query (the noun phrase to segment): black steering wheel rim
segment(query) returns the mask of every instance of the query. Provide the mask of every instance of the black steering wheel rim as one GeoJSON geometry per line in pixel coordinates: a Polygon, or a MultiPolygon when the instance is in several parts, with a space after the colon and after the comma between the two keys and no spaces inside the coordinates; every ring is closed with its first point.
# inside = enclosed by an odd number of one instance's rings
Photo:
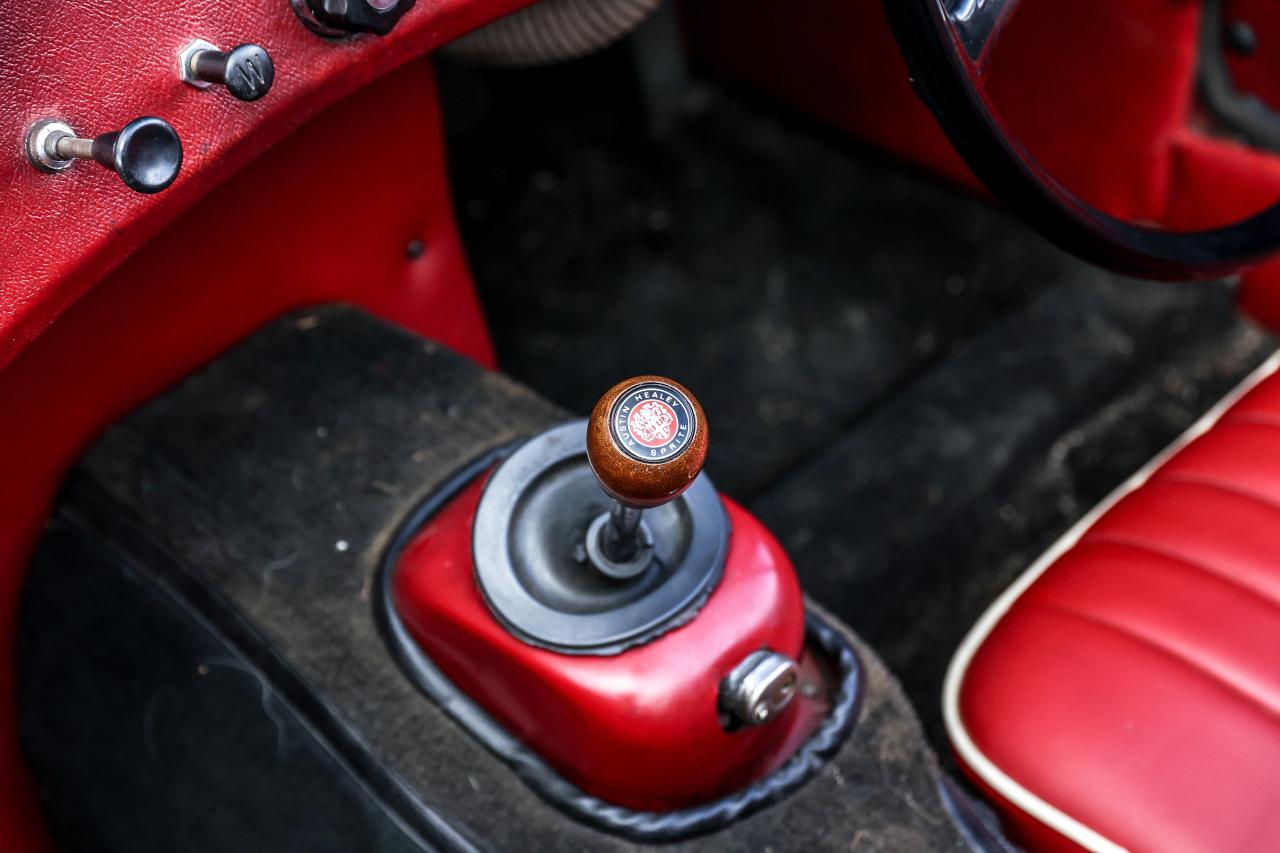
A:
{"type": "Polygon", "coordinates": [[[884,0],[884,10],[909,68],[914,87],[972,171],[1005,204],[1054,244],[1102,267],[1136,277],[1171,280],[1215,279],[1238,273],[1280,249],[1280,202],[1231,225],[1199,231],[1177,231],[1125,222],[1089,205],[1054,179],[1006,129],[983,90],[974,84],[974,70],[980,73],[1000,25],[1007,20],[1018,0],[884,0]],[[954,16],[961,10],[977,25],[966,32],[954,16]]]}

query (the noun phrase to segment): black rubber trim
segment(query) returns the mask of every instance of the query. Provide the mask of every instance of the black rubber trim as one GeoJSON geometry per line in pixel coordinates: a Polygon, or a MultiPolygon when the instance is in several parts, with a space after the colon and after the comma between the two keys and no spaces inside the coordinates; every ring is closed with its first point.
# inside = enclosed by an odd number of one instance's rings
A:
{"type": "Polygon", "coordinates": [[[954,824],[972,850],[982,853],[1021,853],[1020,849],[1012,844],[1001,832],[999,819],[989,806],[969,795],[949,776],[941,774],[938,784],[939,796],[954,824]]]}
{"type": "Polygon", "coordinates": [[[539,796],[571,816],[601,829],[641,841],[669,841],[712,832],[785,798],[814,776],[843,743],[857,720],[862,698],[862,668],[856,654],[837,629],[811,610],[806,613],[807,642],[827,657],[839,674],[839,686],[833,697],[830,715],[787,763],[741,791],[700,806],[668,812],[640,811],[616,805],[591,795],[570,783],[453,684],[412,639],[394,609],[391,592],[395,566],[404,547],[429,519],[478,476],[519,445],[519,441],[487,453],[455,474],[408,515],[390,542],[379,567],[377,614],[391,651],[413,683],[483,745],[501,759],[539,796]]]}

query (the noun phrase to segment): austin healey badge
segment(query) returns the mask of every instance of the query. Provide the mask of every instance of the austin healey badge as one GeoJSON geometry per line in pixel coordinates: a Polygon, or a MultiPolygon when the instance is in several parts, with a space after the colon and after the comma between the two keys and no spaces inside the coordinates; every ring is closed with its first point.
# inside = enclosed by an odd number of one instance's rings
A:
{"type": "Polygon", "coordinates": [[[615,442],[629,456],[644,463],[661,463],[676,458],[687,449],[697,428],[696,418],[688,398],[673,386],[660,382],[645,382],[627,389],[614,403],[610,416],[610,431],[615,442]]]}

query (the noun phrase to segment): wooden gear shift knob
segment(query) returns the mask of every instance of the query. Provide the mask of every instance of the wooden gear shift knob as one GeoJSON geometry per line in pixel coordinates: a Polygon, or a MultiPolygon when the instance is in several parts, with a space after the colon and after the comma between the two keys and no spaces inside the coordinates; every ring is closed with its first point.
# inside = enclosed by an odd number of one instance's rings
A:
{"type": "Polygon", "coordinates": [[[692,484],[702,469],[707,452],[708,432],[705,415],[698,401],[685,387],[670,379],[652,375],[632,377],[617,384],[603,395],[592,411],[587,428],[587,451],[590,465],[605,491],[620,503],[630,508],[645,509],[663,504],[679,496],[692,484]]]}

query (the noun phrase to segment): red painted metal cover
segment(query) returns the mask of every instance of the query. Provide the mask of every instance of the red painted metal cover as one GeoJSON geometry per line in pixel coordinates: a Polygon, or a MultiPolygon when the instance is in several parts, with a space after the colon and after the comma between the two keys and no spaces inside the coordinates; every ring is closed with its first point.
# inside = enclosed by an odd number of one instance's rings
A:
{"type": "Polygon", "coordinates": [[[667,810],[700,804],[740,788],[782,764],[818,723],[797,701],[771,724],[726,733],[720,725],[717,708],[719,683],[746,655],[765,646],[799,660],[805,647],[802,594],[787,556],[764,527],[736,504],[724,499],[732,530],[723,580],[694,619],[651,642],[614,656],[567,655],[530,646],[508,632],[491,614],[475,582],[472,555],[472,524],[484,479],[472,484],[424,526],[407,546],[396,570],[392,595],[399,616],[425,653],[468,695],[578,787],[605,800],[636,809],[667,810]]]}

